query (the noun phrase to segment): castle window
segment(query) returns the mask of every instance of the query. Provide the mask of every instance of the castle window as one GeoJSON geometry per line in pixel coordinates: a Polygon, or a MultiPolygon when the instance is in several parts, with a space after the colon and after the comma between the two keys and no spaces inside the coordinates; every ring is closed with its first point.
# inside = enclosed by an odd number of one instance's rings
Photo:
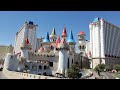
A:
{"type": "Polygon", "coordinates": [[[51,67],[53,67],[53,62],[50,62],[49,65],[51,67]]]}
{"type": "Polygon", "coordinates": [[[39,66],[39,69],[42,69],[42,66],[39,66]]]}
{"type": "Polygon", "coordinates": [[[85,48],[83,44],[82,49],[84,49],[85,48]]]}
{"type": "Polygon", "coordinates": [[[44,66],[44,69],[46,69],[46,66],[44,66]]]}
{"type": "Polygon", "coordinates": [[[25,68],[29,68],[26,64],[25,67],[25,68]]]}
{"type": "Polygon", "coordinates": [[[36,66],[32,66],[32,69],[35,70],[36,70],[36,66]]]}
{"type": "Polygon", "coordinates": [[[81,50],[81,45],[80,48],[81,50]]]}

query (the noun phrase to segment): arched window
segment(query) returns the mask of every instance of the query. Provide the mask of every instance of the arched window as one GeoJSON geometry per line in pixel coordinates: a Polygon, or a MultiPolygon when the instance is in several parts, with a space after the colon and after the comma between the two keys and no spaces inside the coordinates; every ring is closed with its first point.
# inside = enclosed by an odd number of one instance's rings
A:
{"type": "Polygon", "coordinates": [[[80,48],[81,50],[81,45],[80,48]]]}
{"type": "Polygon", "coordinates": [[[82,49],[84,49],[85,48],[83,44],[82,49]]]}
{"type": "Polygon", "coordinates": [[[68,66],[67,66],[69,69],[69,57],[68,60],[68,66]]]}

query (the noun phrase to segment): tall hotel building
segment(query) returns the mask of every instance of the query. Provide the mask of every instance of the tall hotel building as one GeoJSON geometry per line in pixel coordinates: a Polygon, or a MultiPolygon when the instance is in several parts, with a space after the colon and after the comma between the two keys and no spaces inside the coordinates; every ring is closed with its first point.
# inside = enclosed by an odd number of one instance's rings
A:
{"type": "Polygon", "coordinates": [[[90,44],[91,54],[92,64],[92,68],[95,68],[96,65],[103,63],[107,65],[112,66],[115,64],[120,64],[120,27],[117,26],[101,18],[102,19],[98,18],[95,18],[93,22],[91,22],[89,26],[90,30],[90,44]]]}
{"type": "MultiPolygon", "coordinates": [[[[34,25],[34,23],[30,21],[29,22],[29,23],[26,22],[20,30],[20,31],[16,33],[16,37],[14,49],[14,52],[17,53],[21,52],[21,49],[20,48],[23,41],[28,37],[30,44],[31,42],[32,48],[32,52],[36,52],[34,51],[38,48],[36,47],[40,47],[37,45],[37,41],[40,41],[36,38],[37,34],[36,36],[37,25],[34,25]]],[[[38,44],[39,44],[39,43],[38,42],[38,44]]]]}

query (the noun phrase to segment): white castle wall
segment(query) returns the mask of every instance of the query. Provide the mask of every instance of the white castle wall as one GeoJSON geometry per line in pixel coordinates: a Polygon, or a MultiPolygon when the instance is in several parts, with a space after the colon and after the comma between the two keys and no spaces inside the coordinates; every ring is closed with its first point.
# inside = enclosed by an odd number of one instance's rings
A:
{"type": "Polygon", "coordinates": [[[16,71],[18,68],[18,62],[19,62],[17,58],[17,55],[13,55],[9,53],[8,53],[5,59],[4,65],[4,69],[5,68],[9,70],[16,71]]]}

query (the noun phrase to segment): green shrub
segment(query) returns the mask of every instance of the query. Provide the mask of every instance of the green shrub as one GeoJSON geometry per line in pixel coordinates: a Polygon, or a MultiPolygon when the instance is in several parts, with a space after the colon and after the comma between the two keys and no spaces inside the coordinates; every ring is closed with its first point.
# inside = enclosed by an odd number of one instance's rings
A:
{"type": "Polygon", "coordinates": [[[113,66],[113,69],[117,71],[120,71],[120,65],[117,64],[113,66]]]}
{"type": "Polygon", "coordinates": [[[68,77],[73,79],[77,78],[81,78],[79,77],[83,76],[79,73],[80,71],[79,65],[75,64],[72,64],[70,68],[68,69],[67,73],[68,77]]]}

